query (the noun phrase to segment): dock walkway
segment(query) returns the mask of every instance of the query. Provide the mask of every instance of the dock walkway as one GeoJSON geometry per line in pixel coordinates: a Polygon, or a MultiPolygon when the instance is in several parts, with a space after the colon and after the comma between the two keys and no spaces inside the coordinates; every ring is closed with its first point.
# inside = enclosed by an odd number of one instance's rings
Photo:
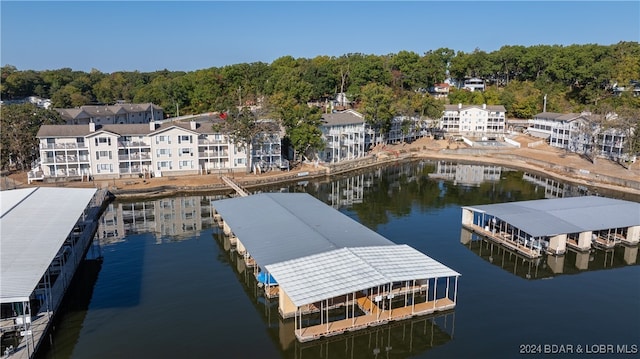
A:
{"type": "Polygon", "coordinates": [[[533,259],[537,258],[541,256],[541,251],[534,248],[527,247],[511,239],[509,234],[502,232],[495,232],[489,231],[477,225],[473,225],[463,224],[463,228],[464,227],[471,231],[481,235],[511,250],[521,254],[529,258],[533,259]]]}
{"type": "Polygon", "coordinates": [[[296,336],[302,342],[310,341],[323,337],[338,335],[347,332],[387,323],[391,321],[397,321],[407,319],[416,316],[429,314],[439,311],[451,309],[455,307],[455,303],[449,298],[445,298],[419,303],[412,306],[407,306],[389,310],[381,309],[371,301],[369,297],[362,297],[357,299],[358,305],[367,314],[360,316],[315,325],[296,330],[296,336]]]}

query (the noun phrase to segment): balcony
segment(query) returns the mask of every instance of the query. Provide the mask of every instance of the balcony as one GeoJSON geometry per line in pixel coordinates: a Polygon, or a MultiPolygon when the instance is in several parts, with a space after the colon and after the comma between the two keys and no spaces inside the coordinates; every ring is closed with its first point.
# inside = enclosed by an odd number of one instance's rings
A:
{"type": "Polygon", "coordinates": [[[77,149],[81,148],[85,149],[88,147],[83,143],[62,143],[48,144],[44,144],[40,143],[40,149],[77,149]]]}
{"type": "Polygon", "coordinates": [[[218,144],[225,144],[227,143],[226,140],[220,139],[221,140],[209,139],[198,139],[198,143],[199,145],[218,144]]]}
{"type": "Polygon", "coordinates": [[[142,141],[118,141],[118,147],[130,148],[133,147],[150,147],[151,145],[142,141]]]}
{"type": "Polygon", "coordinates": [[[117,158],[121,161],[131,161],[150,160],[151,156],[150,152],[134,152],[136,153],[124,154],[119,154],[117,158]]]}
{"type": "Polygon", "coordinates": [[[228,157],[228,151],[222,151],[204,150],[206,151],[202,151],[198,152],[198,154],[199,158],[203,158],[220,157],[228,157]]]}

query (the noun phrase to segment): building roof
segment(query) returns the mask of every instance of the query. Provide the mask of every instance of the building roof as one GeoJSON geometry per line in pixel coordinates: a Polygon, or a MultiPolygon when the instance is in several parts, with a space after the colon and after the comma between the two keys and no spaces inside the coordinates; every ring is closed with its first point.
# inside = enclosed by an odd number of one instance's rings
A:
{"type": "Polygon", "coordinates": [[[640,226],[640,203],[594,196],[547,199],[463,207],[478,212],[483,212],[496,217],[535,237],[556,235],[634,226],[640,226]]]}
{"type": "Polygon", "coordinates": [[[155,110],[162,110],[162,108],[154,104],[148,103],[137,104],[123,103],[124,104],[104,105],[85,105],[78,108],[55,108],[55,110],[60,113],[61,117],[66,120],[84,118],[109,116],[122,115],[129,113],[150,112],[152,107],[155,110]]]}
{"type": "Polygon", "coordinates": [[[151,129],[151,124],[105,124],[103,125],[95,124],[95,131],[91,132],[89,124],[67,125],[42,125],[37,133],[36,137],[40,138],[51,137],[82,137],[92,135],[100,131],[106,131],[120,136],[137,135],[151,135],[165,131],[173,127],[181,128],[189,132],[196,132],[200,134],[211,134],[215,133],[213,129],[213,122],[196,122],[196,127],[195,131],[191,129],[191,124],[183,122],[164,122],[153,124],[154,130],[151,129]]]}
{"type": "Polygon", "coordinates": [[[271,264],[347,247],[355,247],[377,245],[394,245],[394,243],[306,193],[263,193],[244,197],[220,200],[213,203],[216,210],[247,249],[260,267],[271,264]]]}
{"type": "Polygon", "coordinates": [[[486,105],[486,108],[483,108],[483,105],[466,105],[462,104],[462,105],[457,104],[455,105],[445,105],[445,111],[460,111],[470,109],[478,109],[497,112],[506,112],[505,106],[501,105],[486,105]]]}
{"type": "Polygon", "coordinates": [[[570,121],[584,116],[582,114],[572,113],[566,113],[566,114],[551,112],[543,112],[535,115],[534,118],[538,119],[542,119],[558,121],[570,121]]]}
{"type": "Polygon", "coordinates": [[[344,248],[266,266],[269,272],[283,289],[294,304],[300,306],[386,284],[411,280],[438,278],[459,276],[460,274],[414,249],[407,245],[396,245],[392,246],[376,246],[353,248],[344,248]]]}
{"type": "Polygon", "coordinates": [[[27,301],[83,212],[95,194],[96,189],[60,188],[42,187],[0,191],[0,278],[0,302],[5,303],[20,301],[27,301]]]}
{"type": "Polygon", "coordinates": [[[321,120],[325,126],[332,126],[354,124],[361,124],[365,123],[363,115],[353,110],[345,110],[345,111],[323,114],[321,120]]]}

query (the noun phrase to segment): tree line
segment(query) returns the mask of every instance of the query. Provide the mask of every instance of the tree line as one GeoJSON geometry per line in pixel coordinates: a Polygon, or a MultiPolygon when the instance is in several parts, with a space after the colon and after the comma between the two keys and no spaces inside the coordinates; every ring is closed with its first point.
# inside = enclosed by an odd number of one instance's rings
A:
{"type": "MultiPolygon", "coordinates": [[[[51,99],[55,108],[77,107],[89,104],[112,104],[119,100],[135,103],[154,103],[162,106],[167,116],[213,112],[229,113],[228,124],[224,130],[242,139],[256,130],[247,126],[247,120],[257,115],[279,120],[286,129],[286,139],[298,154],[322,147],[318,127],[323,109],[306,106],[310,103],[323,104],[337,93],[345,93],[368,122],[384,133],[389,128],[391,119],[397,115],[439,118],[446,103],[505,105],[507,117],[530,118],[543,110],[543,98],[546,94],[546,110],[550,112],[613,111],[629,114],[626,118],[637,128],[640,99],[626,92],[619,96],[613,96],[613,86],[626,86],[640,79],[640,45],[636,42],[622,42],[612,45],[564,45],[506,46],[490,53],[477,49],[468,53],[443,47],[420,54],[408,50],[386,55],[351,53],[336,57],[320,56],[309,59],[283,56],[268,64],[261,62],[236,64],[193,71],[118,72],[104,73],[94,68],[88,73],[67,68],[41,71],[20,70],[10,65],[2,66],[0,74],[0,96],[4,101],[34,95],[51,99]],[[480,77],[488,83],[485,91],[469,91],[453,88],[447,100],[437,100],[425,93],[428,88],[449,78],[460,82],[469,77],[480,77]],[[261,104],[261,114],[248,114],[242,107],[261,104]]],[[[21,109],[12,114],[2,105],[2,161],[4,166],[8,159],[10,129],[23,129],[26,135],[35,136],[40,123],[59,123],[54,113],[48,112],[35,121],[29,110],[21,109]]],[[[33,156],[21,155],[20,161],[25,167],[33,156]]]]}
{"type": "Polygon", "coordinates": [[[126,72],[103,73],[95,69],[88,73],[67,68],[41,71],[19,70],[10,65],[2,66],[0,95],[4,100],[35,95],[51,99],[54,107],[65,108],[97,103],[112,104],[119,100],[137,103],[152,102],[161,106],[171,115],[225,110],[231,107],[257,103],[262,98],[275,96],[290,102],[301,103],[322,101],[340,92],[357,102],[363,100],[366,85],[376,84],[392,94],[394,103],[405,101],[409,94],[442,82],[448,77],[459,80],[471,77],[478,77],[486,80],[489,86],[486,92],[452,91],[450,102],[504,104],[509,117],[528,118],[542,110],[542,95],[548,94],[547,110],[560,112],[579,111],[610,99],[612,85],[617,84],[623,86],[640,79],[640,45],[636,42],[622,42],[612,45],[591,44],[563,46],[558,45],[506,46],[490,53],[477,49],[470,53],[444,48],[428,51],[422,54],[406,51],[385,55],[372,55],[357,53],[346,54],[338,57],[320,56],[309,59],[283,56],[268,64],[260,62],[236,64],[187,72],[182,71],[126,72]]]}

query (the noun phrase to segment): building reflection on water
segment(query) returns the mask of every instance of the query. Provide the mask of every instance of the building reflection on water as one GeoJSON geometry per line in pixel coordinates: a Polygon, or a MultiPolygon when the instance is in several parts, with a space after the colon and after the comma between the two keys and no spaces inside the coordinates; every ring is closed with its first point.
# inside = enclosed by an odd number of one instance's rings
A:
{"type": "Polygon", "coordinates": [[[430,178],[447,180],[452,181],[454,185],[460,185],[477,187],[484,182],[494,182],[500,180],[502,172],[506,170],[501,167],[493,165],[479,165],[463,164],[445,161],[438,161],[434,172],[429,174],[430,178]]]}
{"type": "Polygon", "coordinates": [[[116,243],[122,241],[128,234],[143,233],[154,233],[158,245],[164,241],[172,241],[188,239],[200,235],[201,230],[212,227],[213,221],[213,214],[211,202],[226,197],[222,195],[204,195],[202,196],[190,196],[165,198],[135,202],[114,202],[109,204],[100,220],[97,235],[101,245],[116,243]]]}
{"type": "Polygon", "coordinates": [[[593,249],[589,251],[581,252],[570,249],[562,256],[544,256],[534,259],[529,259],[464,228],[461,228],[460,243],[483,259],[513,274],[526,279],[542,279],[564,274],[574,274],[592,270],[610,269],[632,265],[638,265],[638,246],[628,246],[620,245],[608,250],[600,249],[593,249]]]}
{"type": "Polygon", "coordinates": [[[536,184],[544,189],[544,198],[550,199],[553,198],[559,198],[583,196],[590,195],[590,191],[584,186],[576,185],[560,182],[550,178],[530,173],[523,173],[523,179],[529,182],[536,184]]]}

